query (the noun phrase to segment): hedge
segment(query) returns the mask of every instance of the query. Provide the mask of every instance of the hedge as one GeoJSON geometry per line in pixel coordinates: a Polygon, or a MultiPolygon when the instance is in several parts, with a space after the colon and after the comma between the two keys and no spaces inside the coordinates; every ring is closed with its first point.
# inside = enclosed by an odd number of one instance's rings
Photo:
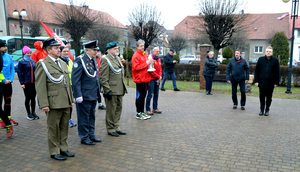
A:
{"type": "MultiPolygon", "coordinates": [[[[189,81],[199,81],[200,65],[198,64],[176,64],[175,67],[176,80],[189,81]]],[[[220,64],[216,70],[216,75],[214,80],[217,81],[225,82],[226,80],[226,71],[227,65],[220,64]]],[[[281,76],[279,85],[281,86],[285,86],[287,85],[288,75],[288,71],[289,67],[287,66],[280,66],[280,70],[281,76]]],[[[293,67],[292,76],[292,80],[293,86],[298,87],[300,87],[300,67],[293,67]]],[[[249,65],[250,70],[250,74],[254,74],[255,69],[255,65],[251,65],[250,67],[249,65]]],[[[129,75],[132,76],[131,73],[131,63],[129,63],[129,75]]],[[[125,72],[126,70],[126,64],[124,63],[125,72]]],[[[162,68],[164,68],[164,64],[162,64],[162,68]]]]}

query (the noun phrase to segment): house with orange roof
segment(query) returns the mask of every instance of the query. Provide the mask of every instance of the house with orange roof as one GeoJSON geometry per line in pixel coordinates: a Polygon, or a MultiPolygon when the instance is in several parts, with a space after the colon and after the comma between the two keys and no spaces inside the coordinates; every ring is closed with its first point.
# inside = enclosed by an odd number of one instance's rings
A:
{"type": "MultiPolygon", "coordinates": [[[[30,37],[30,32],[29,34],[30,29],[29,24],[30,20],[37,20],[37,19],[42,21],[60,37],[66,39],[71,39],[70,35],[61,27],[59,22],[55,20],[54,13],[55,13],[55,9],[60,8],[64,8],[65,6],[64,4],[56,3],[48,1],[42,0],[1,0],[0,3],[0,36],[20,36],[21,34],[19,19],[13,16],[13,11],[16,10],[21,11],[22,9],[26,9],[29,17],[23,17],[23,37],[30,37]]],[[[123,42],[127,41],[128,33],[128,28],[114,18],[109,14],[105,12],[97,11],[98,10],[89,9],[91,13],[93,13],[99,17],[96,23],[106,25],[112,27],[113,29],[117,29],[120,36],[119,40],[120,46],[120,53],[122,53],[125,46],[123,42]]],[[[41,24],[41,36],[48,37],[46,31],[41,24]]],[[[89,8],[87,5],[83,8],[89,8]]]]}
{"type": "MultiPolygon", "coordinates": [[[[291,30],[292,23],[288,17],[286,17],[281,20],[276,19],[286,13],[274,13],[272,14],[244,14],[248,16],[243,23],[247,28],[243,34],[246,39],[245,42],[245,47],[242,51],[244,56],[247,60],[259,57],[264,56],[266,47],[270,45],[273,37],[275,33],[280,32],[284,32],[286,36],[290,39],[291,38],[292,28],[291,30]]],[[[201,22],[198,16],[188,16],[179,23],[176,27],[175,25],[174,34],[179,34],[183,35],[187,39],[187,43],[188,47],[184,49],[179,53],[182,55],[194,55],[197,48],[197,44],[200,32],[198,30],[201,22]]],[[[300,18],[296,23],[295,38],[294,57],[299,62],[300,46],[300,18]]],[[[211,44],[208,42],[202,42],[204,43],[211,44]]],[[[222,50],[218,53],[221,54],[222,50]]]]}

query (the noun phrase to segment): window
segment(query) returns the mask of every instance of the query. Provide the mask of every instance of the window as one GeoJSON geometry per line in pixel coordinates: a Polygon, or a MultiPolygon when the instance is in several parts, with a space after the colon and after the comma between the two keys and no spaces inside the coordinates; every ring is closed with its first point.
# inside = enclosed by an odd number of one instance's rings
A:
{"type": "Polygon", "coordinates": [[[29,35],[30,33],[30,26],[26,25],[24,25],[24,33],[25,35],[29,35]]]}
{"type": "Polygon", "coordinates": [[[263,46],[255,46],[254,49],[254,53],[263,53],[263,46]]]}
{"type": "Polygon", "coordinates": [[[53,30],[58,36],[63,37],[64,35],[63,29],[55,28],[53,28],[53,30]]]}
{"type": "Polygon", "coordinates": [[[297,35],[296,33],[298,39],[300,36],[300,29],[297,29],[297,33],[296,31],[297,35]]]}

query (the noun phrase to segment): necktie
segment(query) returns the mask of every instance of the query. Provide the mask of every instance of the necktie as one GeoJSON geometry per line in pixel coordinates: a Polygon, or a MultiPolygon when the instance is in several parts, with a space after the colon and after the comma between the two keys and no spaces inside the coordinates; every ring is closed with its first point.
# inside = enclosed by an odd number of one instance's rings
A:
{"type": "Polygon", "coordinates": [[[62,71],[62,68],[59,62],[59,60],[55,60],[55,62],[60,68],[62,71]]]}

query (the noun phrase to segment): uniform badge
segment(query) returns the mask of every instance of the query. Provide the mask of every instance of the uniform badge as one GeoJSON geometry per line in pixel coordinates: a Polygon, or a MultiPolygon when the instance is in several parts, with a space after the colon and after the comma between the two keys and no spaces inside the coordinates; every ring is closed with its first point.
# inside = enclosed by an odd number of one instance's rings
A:
{"type": "Polygon", "coordinates": [[[76,68],[78,67],[78,63],[76,62],[75,61],[73,65],[75,69],[76,68]]]}

